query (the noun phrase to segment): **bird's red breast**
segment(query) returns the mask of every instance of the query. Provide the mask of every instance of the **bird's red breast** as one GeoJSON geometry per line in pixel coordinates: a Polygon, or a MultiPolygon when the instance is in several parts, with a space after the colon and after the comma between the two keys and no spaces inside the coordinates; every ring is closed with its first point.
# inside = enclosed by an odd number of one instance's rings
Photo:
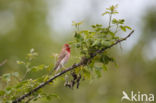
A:
{"type": "Polygon", "coordinates": [[[64,47],[67,52],[70,53],[70,48],[69,44],[64,44],[64,47]]]}

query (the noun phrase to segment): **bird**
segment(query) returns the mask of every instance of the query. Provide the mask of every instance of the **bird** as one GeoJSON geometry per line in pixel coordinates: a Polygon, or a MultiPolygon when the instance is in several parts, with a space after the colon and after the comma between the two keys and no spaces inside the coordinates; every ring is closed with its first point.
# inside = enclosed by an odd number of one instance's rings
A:
{"type": "Polygon", "coordinates": [[[64,67],[64,64],[68,62],[66,61],[68,61],[70,57],[70,53],[71,53],[69,44],[64,44],[61,52],[59,55],[59,56],[54,68],[55,74],[60,68],[64,67]]]}

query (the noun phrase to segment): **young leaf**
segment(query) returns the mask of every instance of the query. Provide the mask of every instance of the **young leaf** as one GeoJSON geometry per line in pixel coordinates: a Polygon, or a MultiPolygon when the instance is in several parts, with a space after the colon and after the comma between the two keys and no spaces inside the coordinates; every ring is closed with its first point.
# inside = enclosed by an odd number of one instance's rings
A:
{"type": "Polygon", "coordinates": [[[124,26],[120,26],[121,30],[125,32],[126,32],[126,27],[124,26]]]}
{"type": "Polygon", "coordinates": [[[103,63],[102,67],[104,71],[107,71],[108,70],[106,65],[104,64],[103,63]]]}
{"type": "Polygon", "coordinates": [[[103,16],[107,14],[108,14],[112,13],[108,11],[105,12],[101,14],[103,16]]]}
{"type": "Polygon", "coordinates": [[[132,30],[132,28],[128,26],[125,26],[127,29],[132,30]]]}

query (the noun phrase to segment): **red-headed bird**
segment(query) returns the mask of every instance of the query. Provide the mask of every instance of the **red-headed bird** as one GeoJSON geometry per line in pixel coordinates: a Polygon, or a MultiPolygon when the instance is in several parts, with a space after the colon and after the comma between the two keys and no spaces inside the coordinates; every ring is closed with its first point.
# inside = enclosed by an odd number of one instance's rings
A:
{"type": "Polygon", "coordinates": [[[54,71],[57,72],[60,68],[64,67],[64,65],[68,60],[70,56],[70,48],[69,44],[64,44],[64,45],[60,54],[59,55],[58,59],[55,66],[54,71]]]}

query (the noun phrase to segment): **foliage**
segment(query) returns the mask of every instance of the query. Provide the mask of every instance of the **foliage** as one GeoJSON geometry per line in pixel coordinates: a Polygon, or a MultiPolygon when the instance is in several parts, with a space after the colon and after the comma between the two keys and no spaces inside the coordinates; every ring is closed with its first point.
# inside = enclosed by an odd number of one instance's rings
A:
{"type": "MultiPolygon", "coordinates": [[[[42,72],[44,70],[49,71],[51,66],[42,64],[36,66],[31,64],[33,59],[35,59],[36,56],[38,56],[38,53],[33,50],[35,49],[31,49],[30,52],[31,53],[28,53],[26,57],[26,61],[17,61],[17,64],[24,65],[26,69],[25,75],[20,77],[18,72],[8,73],[4,74],[1,76],[1,80],[7,84],[3,90],[0,90],[0,97],[2,101],[8,103],[12,103],[10,102],[16,98],[16,97],[21,95],[25,93],[30,91],[31,89],[36,87],[37,86],[41,83],[45,81],[49,78],[49,75],[45,74],[44,74],[40,77],[38,77],[34,79],[30,78],[26,78],[28,74],[29,73],[42,72]],[[11,81],[14,81],[15,78],[15,82],[13,87],[11,81]]],[[[46,94],[40,90],[40,91],[36,92],[38,93],[32,94],[32,96],[25,101],[22,102],[25,102],[31,98],[35,101],[36,100],[39,98],[43,97],[47,97],[45,98],[50,99],[50,97],[57,96],[54,94],[46,94]]]]}
{"type": "MultiPolygon", "coordinates": [[[[76,30],[74,36],[74,40],[69,43],[81,51],[80,52],[80,57],[90,58],[94,52],[95,53],[98,50],[100,50],[109,46],[116,42],[116,41],[120,39],[119,35],[117,35],[118,31],[123,30],[121,31],[126,32],[127,29],[132,29],[128,26],[124,25],[124,19],[120,19],[118,20],[114,18],[112,19],[113,15],[118,13],[116,9],[117,5],[106,9],[106,11],[102,14],[103,16],[107,14],[109,15],[109,23],[107,27],[103,27],[103,25],[99,24],[91,25],[91,29],[87,30],[80,30],[80,26],[83,22],[73,22],[73,26],[75,26],[76,30]],[[113,29],[114,25],[117,28],[113,29]]],[[[6,85],[1,91],[0,89],[0,100],[7,103],[11,103],[11,101],[16,99],[18,97],[30,91],[34,88],[36,87],[43,82],[47,81],[51,76],[52,75],[46,74],[50,71],[51,67],[50,65],[41,64],[37,65],[35,65],[32,63],[34,59],[38,56],[38,54],[34,49],[30,49],[30,53],[28,53],[25,61],[17,61],[18,64],[23,65],[26,69],[25,75],[23,76],[18,73],[19,72],[7,73],[2,75],[1,78],[6,85]],[[33,78],[27,78],[28,73],[33,73],[42,72],[43,70],[47,72],[43,74],[39,77],[33,78]],[[12,82],[12,81],[16,81],[17,82],[12,82]]],[[[100,55],[98,55],[89,62],[87,66],[82,66],[76,69],[71,71],[70,73],[66,73],[65,78],[64,77],[65,82],[64,86],[66,86],[70,88],[72,88],[76,85],[77,88],[79,88],[80,82],[81,80],[90,79],[96,77],[98,78],[102,76],[101,75],[102,70],[106,71],[107,69],[107,64],[110,62],[115,62],[113,58],[109,55],[109,52],[104,52],[100,55]]],[[[53,97],[58,97],[57,95],[53,94],[48,94],[43,91],[43,89],[40,89],[40,90],[34,93],[29,97],[21,102],[25,102],[33,100],[35,101],[39,98],[45,98],[49,100],[53,97]]]]}
{"type": "MultiPolygon", "coordinates": [[[[80,54],[85,57],[89,57],[98,50],[100,50],[103,48],[105,48],[113,44],[118,40],[120,39],[119,35],[117,34],[120,30],[124,32],[126,32],[127,29],[131,30],[131,28],[130,27],[125,25],[124,23],[125,21],[124,19],[120,19],[118,20],[115,18],[114,17],[112,21],[112,18],[114,14],[118,14],[117,10],[116,10],[118,5],[113,6],[113,5],[110,7],[105,9],[107,10],[103,13],[102,12],[102,16],[104,16],[107,14],[109,15],[110,19],[109,18],[109,23],[107,27],[103,27],[103,26],[104,25],[100,24],[91,25],[91,29],[87,30],[79,30],[80,27],[79,26],[83,23],[81,22],[77,22],[79,23],[73,22],[73,24],[76,29],[74,37],[74,40],[71,42],[70,43],[80,50],[80,54]],[[115,29],[113,28],[115,25],[115,29]]],[[[107,70],[107,69],[106,65],[110,62],[115,62],[113,58],[110,56],[108,52],[105,52],[100,55],[101,56],[96,56],[91,62],[86,69],[84,67],[83,71],[87,72],[86,71],[90,72],[92,71],[96,73],[97,77],[100,77],[101,70],[107,70]],[[90,68],[89,71],[88,71],[88,67],[90,68]]],[[[88,74],[90,74],[89,72],[88,74]]]]}

